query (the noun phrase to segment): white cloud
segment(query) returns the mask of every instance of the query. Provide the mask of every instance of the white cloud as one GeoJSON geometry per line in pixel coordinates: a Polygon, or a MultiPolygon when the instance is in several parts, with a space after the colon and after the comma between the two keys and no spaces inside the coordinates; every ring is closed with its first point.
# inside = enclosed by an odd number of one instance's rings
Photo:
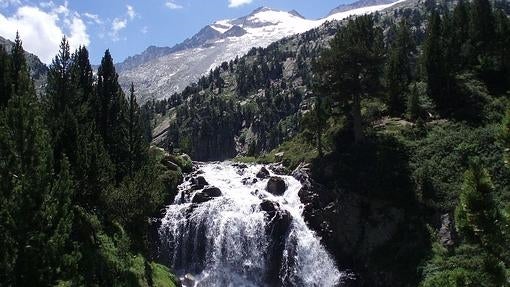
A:
{"type": "Polygon", "coordinates": [[[39,5],[43,8],[53,8],[55,6],[54,2],[50,0],[51,1],[45,2],[40,2],[39,5]]]}
{"type": "Polygon", "coordinates": [[[64,3],[64,5],[60,5],[54,8],[53,9],[52,11],[57,14],[62,14],[67,16],[69,14],[68,3],[66,0],[64,3]]]}
{"type": "Polygon", "coordinates": [[[148,32],[149,31],[147,26],[145,26],[139,31],[143,34],[147,34],[148,32]]]}
{"type": "Polygon", "coordinates": [[[173,10],[178,9],[184,8],[183,7],[183,6],[178,4],[173,1],[175,0],[168,0],[165,4],[166,7],[173,10]]]}
{"type": "Polygon", "coordinates": [[[229,0],[229,7],[234,8],[232,7],[237,7],[247,4],[249,4],[254,1],[252,0],[229,0]]]}
{"type": "Polygon", "coordinates": [[[81,14],[88,19],[89,19],[89,23],[102,24],[103,22],[99,16],[100,15],[85,12],[85,13],[81,14]]]}
{"type": "Polygon", "coordinates": [[[45,63],[50,63],[58,51],[60,42],[64,34],[68,37],[70,44],[72,50],[77,49],[79,45],[90,45],[90,40],[85,24],[78,13],[70,13],[65,4],[53,9],[49,12],[44,11],[37,7],[27,6],[23,6],[18,8],[14,15],[10,16],[5,16],[0,11],[0,35],[13,40],[17,31],[19,31],[25,49],[30,52],[35,54],[45,63]]]}
{"type": "Polygon", "coordinates": [[[136,13],[134,9],[131,5],[127,5],[126,8],[127,6],[127,14],[130,20],[133,20],[135,18],[136,14],[136,13]]]}
{"type": "MultiPolygon", "coordinates": [[[[112,22],[111,30],[109,34],[113,42],[121,40],[120,39],[119,34],[119,32],[127,27],[128,23],[129,22],[133,20],[137,15],[134,9],[131,5],[126,5],[126,9],[127,9],[125,16],[121,17],[114,18],[112,22]]],[[[102,38],[101,36],[100,34],[100,38],[102,38]]]]}
{"type": "Polygon", "coordinates": [[[76,17],[73,17],[69,26],[70,32],[68,38],[69,44],[72,49],[73,50],[81,45],[85,45],[86,46],[90,44],[90,39],[88,34],[87,33],[85,24],[81,18],[74,16],[76,17]]]}
{"type": "Polygon", "coordinates": [[[121,30],[125,28],[126,28],[127,24],[127,19],[123,19],[115,18],[112,23],[112,29],[114,33],[118,33],[121,30]]]}

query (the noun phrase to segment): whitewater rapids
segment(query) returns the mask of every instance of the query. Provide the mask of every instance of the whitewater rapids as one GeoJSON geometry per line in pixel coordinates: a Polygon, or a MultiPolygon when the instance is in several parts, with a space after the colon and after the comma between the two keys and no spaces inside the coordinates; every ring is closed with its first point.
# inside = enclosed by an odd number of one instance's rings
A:
{"type": "Polygon", "coordinates": [[[285,181],[287,188],[283,195],[277,196],[266,191],[268,178],[254,180],[262,165],[238,165],[228,162],[220,163],[203,163],[198,165],[194,177],[203,176],[209,185],[221,189],[221,195],[203,203],[192,203],[193,197],[203,189],[194,190],[192,175],[179,187],[179,192],[173,204],[168,206],[159,231],[163,254],[167,259],[168,263],[178,275],[187,277],[182,283],[187,286],[338,286],[344,274],[338,270],[333,259],[322,245],[317,235],[306,226],[303,216],[303,206],[298,195],[301,185],[299,181],[290,176],[277,175],[285,181]],[[270,202],[280,209],[272,213],[273,219],[260,207],[263,201],[270,202]],[[286,219],[275,223],[277,217],[286,219]],[[270,226],[272,233],[267,232],[270,226]],[[280,235],[277,230],[283,230],[280,235]]]}

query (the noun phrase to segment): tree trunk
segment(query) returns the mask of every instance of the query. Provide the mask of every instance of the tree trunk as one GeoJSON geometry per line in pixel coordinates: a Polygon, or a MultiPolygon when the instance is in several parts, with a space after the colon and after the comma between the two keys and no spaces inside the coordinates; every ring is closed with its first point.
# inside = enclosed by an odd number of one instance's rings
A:
{"type": "Polygon", "coordinates": [[[354,94],[353,97],[352,115],[353,119],[353,127],[354,137],[355,143],[359,143],[363,141],[364,140],[362,128],[361,112],[360,99],[360,95],[358,94],[354,94]]]}

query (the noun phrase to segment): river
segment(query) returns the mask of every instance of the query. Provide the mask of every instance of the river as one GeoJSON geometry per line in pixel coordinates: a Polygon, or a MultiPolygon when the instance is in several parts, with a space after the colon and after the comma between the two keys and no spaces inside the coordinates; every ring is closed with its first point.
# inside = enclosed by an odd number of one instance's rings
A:
{"type": "Polygon", "coordinates": [[[321,243],[319,238],[306,224],[303,218],[303,206],[298,195],[301,185],[299,181],[290,176],[276,175],[271,171],[269,177],[257,178],[257,174],[263,166],[235,164],[230,162],[199,163],[196,170],[180,187],[174,203],[168,206],[159,231],[162,246],[161,251],[171,267],[182,278],[184,286],[338,286],[344,274],[336,267],[333,259],[321,243]],[[285,192],[279,195],[266,192],[266,187],[271,176],[277,176],[285,182],[285,192]]]}

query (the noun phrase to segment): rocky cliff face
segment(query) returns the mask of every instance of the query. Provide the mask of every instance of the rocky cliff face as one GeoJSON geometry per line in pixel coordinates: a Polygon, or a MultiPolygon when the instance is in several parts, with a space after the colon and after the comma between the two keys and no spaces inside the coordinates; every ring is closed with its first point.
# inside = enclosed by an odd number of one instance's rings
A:
{"type": "Polygon", "coordinates": [[[412,260],[407,261],[406,257],[412,258],[416,256],[414,249],[426,243],[426,237],[421,235],[424,231],[410,214],[407,208],[390,199],[377,199],[352,190],[333,188],[319,184],[311,175],[311,167],[307,165],[301,165],[291,174],[304,185],[298,194],[305,205],[304,214],[307,224],[319,234],[327,247],[334,255],[340,268],[348,268],[354,272],[346,286],[407,286],[408,280],[412,282],[417,262],[412,260]]]}

